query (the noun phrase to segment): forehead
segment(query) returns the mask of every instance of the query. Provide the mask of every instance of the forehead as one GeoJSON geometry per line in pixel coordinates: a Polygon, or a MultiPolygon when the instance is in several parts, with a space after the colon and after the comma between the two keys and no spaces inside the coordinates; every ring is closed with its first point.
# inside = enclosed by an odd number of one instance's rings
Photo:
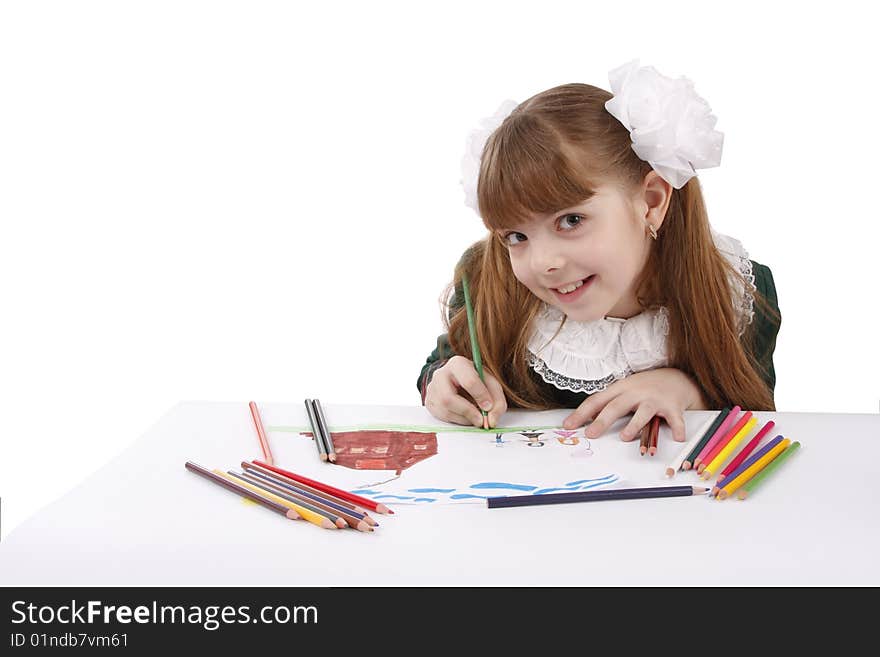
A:
{"type": "Polygon", "coordinates": [[[565,214],[578,213],[592,213],[618,210],[624,208],[627,202],[627,197],[618,186],[609,183],[600,185],[594,188],[594,195],[571,206],[561,207],[551,212],[543,213],[530,212],[516,220],[515,225],[519,228],[553,220],[565,214]]]}

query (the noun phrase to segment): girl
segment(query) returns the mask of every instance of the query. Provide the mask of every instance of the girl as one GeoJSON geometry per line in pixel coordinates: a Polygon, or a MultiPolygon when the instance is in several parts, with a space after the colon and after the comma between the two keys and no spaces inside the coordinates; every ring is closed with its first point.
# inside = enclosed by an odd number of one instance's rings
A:
{"type": "Polygon", "coordinates": [[[446,330],[423,367],[418,382],[424,406],[439,420],[482,426],[481,408],[488,411],[489,427],[511,406],[528,409],[575,408],[562,423],[569,430],[593,419],[585,437],[596,438],[614,421],[633,412],[620,437],[631,441],[655,414],[665,418],[676,440],[685,440],[683,411],[737,405],[754,410],[775,410],[773,352],[781,321],[772,274],[768,267],[751,260],[738,241],[711,230],[695,169],[719,165],[723,135],[714,130],[715,118],[687,79],[672,80],[633,61],[609,73],[613,93],[585,84],[567,84],[539,93],[521,104],[504,106],[485,129],[487,140],[473,136],[474,165],[462,184],[477,191],[471,201],[490,233],[467,250],[456,268],[444,322],[446,330]],[[486,383],[482,383],[468,355],[472,354],[461,286],[462,274],[468,277],[486,383]]]}

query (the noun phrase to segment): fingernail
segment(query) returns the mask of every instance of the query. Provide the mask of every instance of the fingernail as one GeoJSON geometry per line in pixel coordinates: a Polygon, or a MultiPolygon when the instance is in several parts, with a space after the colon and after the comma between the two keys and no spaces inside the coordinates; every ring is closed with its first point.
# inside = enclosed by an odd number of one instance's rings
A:
{"type": "Polygon", "coordinates": [[[489,400],[484,400],[481,404],[482,408],[487,411],[491,409],[493,403],[489,400]]]}

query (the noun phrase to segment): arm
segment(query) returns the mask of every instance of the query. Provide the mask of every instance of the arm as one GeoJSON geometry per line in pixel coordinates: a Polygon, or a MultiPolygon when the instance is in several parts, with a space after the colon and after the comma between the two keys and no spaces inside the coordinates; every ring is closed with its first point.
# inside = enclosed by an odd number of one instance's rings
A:
{"type": "MultiPolygon", "coordinates": [[[[781,316],[776,317],[762,308],[760,304],[756,301],[754,305],[754,344],[753,355],[756,361],[759,373],[768,386],[772,394],[775,388],[776,378],[773,356],[777,337],[781,324],[781,316]]],[[[775,284],[771,270],[765,265],[752,261],[756,291],[765,298],[775,313],[780,314],[775,284]]]]}

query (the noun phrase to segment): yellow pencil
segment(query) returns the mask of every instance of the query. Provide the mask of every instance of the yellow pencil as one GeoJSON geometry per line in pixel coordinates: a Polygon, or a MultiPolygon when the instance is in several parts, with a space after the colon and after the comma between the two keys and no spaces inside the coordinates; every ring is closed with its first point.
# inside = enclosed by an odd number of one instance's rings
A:
{"type": "Polygon", "coordinates": [[[295,511],[304,519],[323,528],[330,529],[338,529],[338,526],[325,517],[288,500],[272,494],[258,487],[233,478],[226,473],[218,469],[214,469],[213,472],[218,475],[263,497],[273,501],[295,511]]]}
{"type": "Polygon", "coordinates": [[[787,438],[781,441],[756,462],[719,491],[718,498],[723,500],[747,482],[771,462],[781,453],[787,448],[791,441],[787,438]]]}
{"type": "Polygon", "coordinates": [[[752,417],[728,442],[708,465],[707,464],[701,475],[703,479],[709,479],[715,471],[723,465],[738,445],[757,423],[757,418],[752,417]]]}

